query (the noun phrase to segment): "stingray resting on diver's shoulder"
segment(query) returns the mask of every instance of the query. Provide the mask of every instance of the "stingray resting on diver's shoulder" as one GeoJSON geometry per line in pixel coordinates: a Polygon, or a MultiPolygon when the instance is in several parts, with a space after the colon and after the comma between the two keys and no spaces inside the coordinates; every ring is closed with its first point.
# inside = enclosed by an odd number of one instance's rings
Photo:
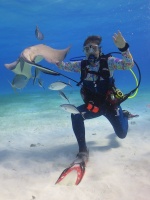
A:
{"type": "Polygon", "coordinates": [[[5,67],[10,70],[17,74],[21,74],[27,77],[27,78],[31,78],[32,76],[31,71],[31,67],[34,66],[38,68],[42,71],[42,70],[48,73],[49,69],[48,68],[44,68],[44,69],[39,65],[35,63],[37,63],[44,59],[47,61],[47,62],[56,64],[55,63],[63,61],[65,58],[70,49],[70,46],[65,49],[60,50],[54,49],[49,46],[47,46],[43,44],[39,44],[27,48],[23,50],[18,59],[14,62],[9,64],[5,64],[5,67]]]}

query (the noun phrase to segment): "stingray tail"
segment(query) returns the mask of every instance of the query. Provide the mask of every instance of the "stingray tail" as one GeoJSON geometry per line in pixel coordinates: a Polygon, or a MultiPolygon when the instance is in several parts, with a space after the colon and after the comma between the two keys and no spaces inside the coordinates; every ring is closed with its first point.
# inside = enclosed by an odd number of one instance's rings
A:
{"type": "Polygon", "coordinates": [[[10,81],[8,80],[9,83],[13,89],[16,94],[16,89],[10,81]]]}

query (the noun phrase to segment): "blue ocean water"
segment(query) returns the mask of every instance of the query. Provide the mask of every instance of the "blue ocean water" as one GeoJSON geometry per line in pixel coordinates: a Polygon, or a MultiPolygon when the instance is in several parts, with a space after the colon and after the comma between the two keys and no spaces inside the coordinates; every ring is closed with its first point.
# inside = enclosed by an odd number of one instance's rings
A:
{"type": "MultiPolygon", "coordinates": [[[[0,199],[25,199],[33,199],[34,196],[38,196],[40,200],[47,199],[52,196],[52,199],[61,199],[65,200],[70,195],[74,199],[80,199],[79,193],[85,200],[111,199],[120,200],[119,194],[123,195],[127,192],[119,188],[122,182],[122,175],[126,181],[124,170],[126,171],[132,187],[128,187],[125,181],[125,187],[131,195],[122,198],[131,200],[132,195],[136,196],[139,189],[144,197],[145,192],[149,191],[147,179],[149,170],[145,166],[149,152],[149,143],[150,81],[150,4],[150,0],[115,0],[111,1],[101,0],[38,0],[34,1],[26,0],[0,0],[0,90],[0,156],[1,166],[2,190],[0,199]],[[48,90],[48,86],[55,81],[59,80],[67,82],[70,81],[62,76],[54,76],[41,74],[41,78],[44,83],[44,89],[37,84],[33,85],[32,79],[23,90],[14,91],[10,84],[14,76],[13,72],[5,68],[4,64],[16,61],[22,51],[26,48],[30,46],[42,43],[57,49],[62,49],[72,45],[71,49],[64,61],[68,61],[74,57],[84,55],[82,49],[83,42],[88,35],[101,35],[103,39],[102,42],[102,49],[105,54],[114,51],[118,51],[115,46],[112,39],[113,34],[120,30],[130,46],[130,50],[141,71],[142,78],[140,87],[136,97],[128,100],[123,103],[123,108],[141,116],[136,120],[129,122],[130,126],[129,135],[122,148],[118,149],[114,147],[116,140],[109,134],[113,133],[112,127],[104,119],[91,121],[86,124],[87,130],[88,143],[93,151],[99,148],[103,164],[109,162],[115,167],[118,162],[118,157],[113,160],[112,152],[116,155],[121,157],[125,167],[120,169],[124,172],[120,175],[120,182],[113,182],[114,170],[117,168],[112,168],[112,175],[106,184],[107,172],[111,173],[109,166],[104,166],[108,171],[104,171],[100,161],[96,166],[92,166],[99,174],[99,176],[91,170],[89,178],[85,180],[88,184],[80,189],[70,189],[63,188],[64,191],[53,188],[54,182],[58,176],[62,169],[69,162],[69,158],[73,159],[77,149],[77,144],[71,127],[70,114],[60,109],[59,105],[67,102],[59,96],[57,91],[48,90]],[[39,41],[35,36],[35,28],[37,24],[44,35],[44,41],[39,41]],[[136,173],[137,183],[143,180],[142,184],[132,193],[135,183],[132,183],[130,176],[135,177],[136,173]],[[106,144],[109,137],[114,139],[110,143],[106,144]],[[28,190],[23,198],[24,188],[28,190]],[[31,144],[35,145],[38,148],[31,148],[31,144]],[[135,162],[142,164],[136,167],[135,162]],[[91,182],[93,187],[89,184],[89,180],[91,182]],[[66,155],[71,156],[66,159],[66,155]],[[123,151],[126,147],[126,153],[123,151]],[[99,169],[101,166],[102,172],[99,169]],[[48,183],[52,184],[47,186],[48,183]]],[[[127,92],[131,90],[136,86],[134,78],[130,71],[115,72],[116,84],[123,92],[127,92]]],[[[71,103],[77,106],[81,104],[82,100],[79,93],[79,89],[73,81],[71,81],[72,87],[64,90],[71,103]]],[[[45,61],[41,61],[42,66],[48,67],[74,79],[79,82],[79,74],[60,71],[56,66],[45,61]]],[[[138,78],[140,78],[136,66],[133,69],[138,78]]]]}
{"type": "MultiPolygon", "coordinates": [[[[14,91],[10,84],[14,76],[13,72],[5,68],[4,64],[12,62],[16,60],[24,49],[30,46],[42,43],[57,49],[63,49],[70,45],[72,46],[70,51],[64,61],[68,61],[75,56],[84,56],[82,49],[83,42],[87,36],[93,34],[102,36],[102,49],[104,53],[118,51],[113,42],[112,37],[114,33],[120,30],[129,44],[131,52],[141,71],[142,79],[139,91],[136,97],[125,102],[131,108],[130,103],[143,102],[143,107],[149,106],[150,80],[149,76],[150,72],[149,62],[150,64],[150,52],[149,48],[150,44],[150,2],[146,0],[129,0],[125,1],[121,0],[110,1],[100,0],[85,0],[81,1],[57,0],[38,0],[34,1],[24,0],[9,0],[11,1],[0,0],[0,42],[1,50],[0,87],[0,112],[2,124],[8,125],[5,122],[9,116],[13,116],[18,119],[22,114],[26,119],[19,121],[21,127],[27,121],[32,121],[34,115],[35,119],[44,122],[47,118],[57,123],[57,119],[62,122],[62,116],[68,115],[64,112],[59,112],[59,105],[65,102],[58,95],[57,91],[52,91],[48,89],[49,84],[59,80],[67,82],[70,81],[62,76],[54,76],[41,74],[45,89],[41,88],[38,84],[33,85],[33,80],[31,79],[25,88],[20,91],[14,91]],[[35,28],[37,24],[44,35],[44,40],[40,41],[35,37],[35,28]]],[[[116,85],[125,93],[136,87],[134,78],[130,71],[115,71],[116,85]]],[[[82,102],[79,91],[80,88],[71,80],[72,88],[67,87],[64,91],[71,103],[75,104],[76,106],[80,105],[82,102]]],[[[79,74],[60,71],[56,66],[45,61],[41,61],[41,65],[48,67],[74,79],[79,82],[79,74]]],[[[140,78],[136,66],[133,69],[138,78],[140,78]]]]}
{"type": "MultiPolygon", "coordinates": [[[[8,81],[12,81],[14,75],[11,71],[7,70],[4,66],[5,63],[10,63],[16,60],[22,51],[27,47],[41,43],[43,43],[57,49],[66,48],[71,43],[72,47],[66,58],[67,62],[72,57],[83,55],[82,46],[85,39],[88,35],[95,34],[101,35],[103,39],[102,44],[102,48],[104,53],[115,51],[118,51],[112,41],[112,35],[119,30],[120,30],[130,45],[130,50],[135,60],[138,64],[141,70],[142,76],[142,80],[141,87],[149,89],[149,78],[150,70],[149,65],[150,61],[149,54],[149,48],[150,42],[149,38],[150,32],[150,4],[148,0],[140,1],[129,0],[125,2],[122,0],[116,0],[112,2],[102,0],[98,1],[94,0],[82,1],[83,2],[64,0],[55,0],[47,1],[49,0],[25,1],[15,1],[15,0],[4,2],[6,1],[1,0],[0,5],[0,23],[1,41],[0,39],[1,47],[1,66],[0,73],[1,79],[0,90],[0,94],[7,93],[14,93],[8,81]],[[36,39],[34,32],[36,24],[38,25],[46,38],[42,42],[36,39]]],[[[121,85],[121,80],[126,80],[126,76],[132,85],[131,88],[134,88],[134,80],[131,75],[121,73],[117,76],[117,80],[121,85]]],[[[64,80],[63,77],[55,77],[43,75],[44,83],[46,87],[49,83],[59,79],[64,80]]],[[[36,90],[41,91],[41,88],[32,87],[32,83],[28,85],[24,92],[30,90],[33,92],[36,90]]],[[[79,75],[72,73],[66,74],[79,81],[79,75]]],[[[54,65],[44,62],[44,65],[57,70],[57,69],[54,65]]],[[[128,85],[123,83],[123,88],[128,85]]],[[[136,74],[138,74],[135,67],[136,74]]]]}

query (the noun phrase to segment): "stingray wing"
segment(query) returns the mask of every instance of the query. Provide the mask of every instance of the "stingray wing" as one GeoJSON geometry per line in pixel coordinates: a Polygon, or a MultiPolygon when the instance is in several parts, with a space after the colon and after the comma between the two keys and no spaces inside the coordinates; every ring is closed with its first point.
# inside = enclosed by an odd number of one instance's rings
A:
{"type": "Polygon", "coordinates": [[[18,59],[18,60],[14,62],[9,64],[5,64],[5,67],[10,70],[12,71],[16,74],[21,74],[27,77],[28,79],[32,77],[31,70],[31,66],[27,63],[22,60],[18,59]]]}
{"type": "Polygon", "coordinates": [[[4,64],[5,67],[10,70],[14,70],[19,62],[19,59],[13,62],[8,64],[4,64]]]}
{"type": "Polygon", "coordinates": [[[31,71],[31,67],[34,66],[38,68],[44,73],[52,75],[59,75],[61,74],[52,70],[35,63],[40,61],[43,59],[51,63],[55,63],[60,62],[64,60],[67,54],[70,49],[70,47],[68,47],[65,49],[60,50],[54,49],[48,46],[42,44],[36,45],[35,45],[27,48],[23,51],[18,59],[14,62],[9,64],[5,64],[5,67],[8,69],[12,70],[14,73],[19,74],[25,75],[27,78],[31,78],[32,76],[31,71]]]}
{"type": "Polygon", "coordinates": [[[70,47],[68,47],[65,49],[60,50],[54,49],[50,47],[43,44],[38,44],[40,45],[35,45],[25,49],[21,54],[20,57],[26,62],[32,62],[36,60],[34,59],[38,56],[42,56],[47,62],[54,63],[59,62],[64,60],[66,56],[70,49],[70,47]]]}

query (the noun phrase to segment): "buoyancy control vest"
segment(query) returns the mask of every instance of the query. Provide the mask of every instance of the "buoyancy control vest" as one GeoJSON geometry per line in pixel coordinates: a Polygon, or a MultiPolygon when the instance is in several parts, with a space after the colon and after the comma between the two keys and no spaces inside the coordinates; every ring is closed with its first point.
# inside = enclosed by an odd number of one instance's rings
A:
{"type": "Polygon", "coordinates": [[[99,58],[99,66],[100,66],[97,72],[89,70],[88,67],[89,63],[90,64],[88,60],[82,60],[81,63],[81,73],[80,82],[77,84],[78,86],[85,81],[86,78],[88,73],[92,74],[97,75],[97,80],[94,82],[95,86],[95,92],[91,91],[87,85],[83,84],[80,91],[81,96],[87,107],[87,109],[95,113],[99,111],[101,106],[105,103],[111,107],[113,107],[113,108],[120,103],[120,99],[122,96],[123,95],[121,91],[117,89],[116,88],[114,82],[115,82],[113,77],[110,78],[110,72],[108,66],[108,58],[111,57],[111,54],[105,54],[107,55],[102,54],[99,58]],[[100,78],[102,78],[105,85],[106,85],[107,89],[105,93],[103,93],[97,92],[96,88],[97,86],[100,82],[100,78]]]}
{"type": "Polygon", "coordinates": [[[80,82],[76,85],[79,86],[87,76],[88,73],[97,75],[98,79],[97,77],[97,83],[100,79],[101,76],[104,80],[105,80],[109,78],[110,76],[110,72],[108,68],[108,62],[107,62],[109,57],[111,57],[111,54],[105,54],[107,55],[102,54],[99,58],[99,62],[100,66],[98,71],[97,72],[88,70],[87,66],[90,64],[88,60],[82,60],[81,63],[81,73],[80,82]]]}

